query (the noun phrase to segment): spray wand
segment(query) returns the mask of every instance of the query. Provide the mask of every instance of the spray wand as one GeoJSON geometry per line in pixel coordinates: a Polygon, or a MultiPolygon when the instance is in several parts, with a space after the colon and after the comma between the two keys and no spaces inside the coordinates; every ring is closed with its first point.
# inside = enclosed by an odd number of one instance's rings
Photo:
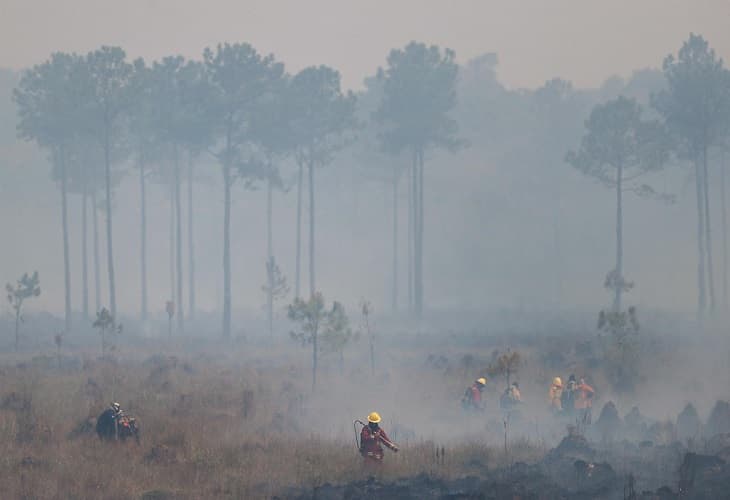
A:
{"type": "Polygon", "coordinates": [[[353,423],[353,427],[355,435],[355,442],[358,452],[361,448],[361,444],[359,438],[361,429],[365,427],[365,423],[358,419],[356,419],[353,423]],[[360,424],[360,432],[358,429],[356,424],[360,424]]]}

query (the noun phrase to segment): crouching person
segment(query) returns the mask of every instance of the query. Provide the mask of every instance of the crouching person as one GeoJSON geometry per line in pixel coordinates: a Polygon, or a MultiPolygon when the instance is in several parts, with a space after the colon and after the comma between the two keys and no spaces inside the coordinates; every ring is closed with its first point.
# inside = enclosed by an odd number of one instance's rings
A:
{"type": "Polygon", "coordinates": [[[123,412],[119,403],[114,402],[105,411],[101,413],[97,419],[96,427],[96,431],[100,439],[105,440],[116,440],[118,437],[118,420],[122,417],[123,412]]]}

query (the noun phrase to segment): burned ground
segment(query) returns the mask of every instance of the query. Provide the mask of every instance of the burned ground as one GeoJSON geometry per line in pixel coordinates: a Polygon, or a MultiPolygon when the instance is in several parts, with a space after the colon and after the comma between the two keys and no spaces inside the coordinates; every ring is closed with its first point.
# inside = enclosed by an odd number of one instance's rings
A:
{"type": "MultiPolygon", "coordinates": [[[[251,342],[201,347],[193,342],[159,343],[137,338],[110,360],[81,347],[51,362],[36,354],[2,355],[0,377],[0,487],[7,498],[117,498],[123,499],[284,498],[571,498],[675,498],[681,488],[685,498],[720,498],[728,488],[730,444],[725,388],[711,385],[701,367],[688,376],[671,371],[666,348],[644,361],[645,380],[634,395],[612,391],[599,367],[588,369],[597,352],[567,335],[555,343],[538,338],[423,335],[416,339],[400,337],[382,339],[375,374],[355,349],[347,354],[344,370],[337,360],[324,357],[317,389],[311,391],[308,354],[294,343],[251,342]],[[511,376],[520,382],[524,400],[520,419],[504,419],[496,399],[508,380],[499,374],[491,376],[485,393],[488,409],[483,413],[465,413],[458,404],[465,387],[493,361],[495,351],[519,350],[522,362],[511,376]],[[584,426],[573,418],[550,415],[546,392],[553,375],[587,375],[597,391],[593,426],[584,426]],[[365,469],[355,449],[352,422],[375,409],[384,416],[383,426],[402,448],[398,454],[389,454],[377,470],[365,469]],[[112,400],[120,401],[128,414],[138,417],[145,427],[140,444],[101,443],[93,431],[94,419],[112,400]],[[689,390],[671,393],[666,388],[685,385],[689,390]],[[544,360],[564,359],[562,368],[544,360]],[[560,357],[549,354],[560,345],[560,357]]],[[[707,370],[716,364],[708,357],[707,370]]]]}

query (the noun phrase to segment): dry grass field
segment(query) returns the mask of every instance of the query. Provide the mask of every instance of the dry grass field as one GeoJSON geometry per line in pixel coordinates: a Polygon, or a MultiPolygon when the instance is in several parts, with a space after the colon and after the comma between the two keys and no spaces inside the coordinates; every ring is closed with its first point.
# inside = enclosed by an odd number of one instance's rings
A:
{"type": "MultiPolygon", "coordinates": [[[[375,475],[385,480],[422,475],[448,479],[478,475],[516,462],[536,462],[565,435],[565,423],[549,417],[546,399],[547,381],[571,371],[590,374],[598,390],[598,406],[612,398],[599,369],[590,372],[589,364],[570,345],[575,339],[522,337],[516,345],[509,346],[504,338],[441,336],[384,339],[379,346],[376,372],[371,374],[367,350],[362,342],[348,349],[343,368],[336,356],[323,356],[316,391],[311,388],[311,351],[287,340],[274,343],[259,341],[204,344],[192,339],[177,342],[125,339],[111,357],[101,358],[90,340],[62,348],[58,357],[51,343],[18,354],[0,353],[0,488],[2,498],[45,499],[181,499],[286,497],[291,488],[314,489],[326,483],[347,483],[375,475]],[[458,404],[465,387],[487,367],[495,349],[503,351],[509,347],[521,350],[522,362],[516,374],[526,400],[523,419],[509,424],[506,448],[504,422],[497,408],[497,397],[507,382],[501,377],[492,378],[485,393],[490,411],[478,415],[466,414],[458,404]],[[353,423],[375,409],[384,416],[383,427],[402,448],[398,454],[388,453],[381,468],[365,468],[355,448],[353,423]],[[139,418],[142,431],[141,443],[105,443],[98,440],[91,422],[111,401],[119,401],[127,413],[139,418]],[[571,353],[555,361],[554,352],[571,353]]],[[[680,393],[668,404],[667,391],[678,387],[672,367],[681,354],[656,346],[649,391],[644,380],[640,394],[615,396],[622,415],[638,400],[658,418],[673,418],[694,390],[703,413],[717,394],[704,375],[717,368],[720,359],[707,361],[685,384],[680,393]]]]}
{"type": "Polygon", "coordinates": [[[457,404],[467,380],[457,372],[445,378],[441,369],[429,369],[426,352],[392,349],[382,360],[387,367],[373,375],[355,352],[350,352],[344,370],[325,357],[318,386],[312,393],[308,351],[287,343],[275,346],[216,346],[194,353],[184,346],[161,343],[133,349],[120,349],[117,356],[102,360],[95,351],[82,349],[57,356],[30,353],[3,356],[0,362],[0,488],[3,498],[49,499],[72,498],[268,498],[292,487],[314,488],[326,482],[346,482],[375,474],[387,479],[424,473],[449,478],[540,455],[543,445],[516,437],[507,458],[497,435],[492,443],[480,436],[486,427],[482,419],[464,415],[457,404]],[[381,468],[364,468],[354,446],[353,420],[375,409],[384,414],[384,428],[403,446],[400,454],[389,454],[381,468]],[[126,412],[139,418],[142,430],[141,443],[103,443],[97,437],[90,422],[113,400],[121,403],[126,412]]]}

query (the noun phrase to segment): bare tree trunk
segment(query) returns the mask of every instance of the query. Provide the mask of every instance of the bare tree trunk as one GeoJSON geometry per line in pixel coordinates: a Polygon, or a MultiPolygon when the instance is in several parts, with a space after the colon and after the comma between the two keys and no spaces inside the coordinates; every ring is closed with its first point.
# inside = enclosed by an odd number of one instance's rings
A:
{"type": "Polygon", "coordinates": [[[365,333],[367,334],[369,345],[370,358],[371,370],[371,375],[375,376],[375,354],[374,337],[373,333],[370,328],[369,319],[369,307],[366,302],[363,306],[363,312],[365,328],[365,333]]]}
{"type": "Polygon", "coordinates": [[[148,317],[148,300],[147,277],[147,230],[146,207],[146,190],[145,167],[144,158],[140,157],[139,170],[140,196],[140,241],[141,277],[141,320],[146,321],[148,317]]]}
{"type": "Polygon", "coordinates": [[[19,333],[20,313],[20,309],[21,308],[17,307],[15,313],[15,351],[17,352],[19,349],[19,333]]]}
{"type": "Polygon", "coordinates": [[[104,149],[105,159],[105,180],[106,202],[107,256],[108,277],[109,281],[109,289],[110,311],[113,318],[114,322],[118,321],[116,303],[115,283],[113,253],[113,238],[112,215],[111,184],[111,167],[110,154],[109,127],[108,123],[105,128],[105,145],[104,149]]]}
{"type": "Polygon", "coordinates": [[[174,193],[174,185],[173,176],[171,176],[169,180],[169,223],[168,246],[168,267],[170,283],[170,301],[177,306],[175,274],[175,217],[174,202],[175,198],[174,193]]]}
{"type": "Polygon", "coordinates": [[[67,206],[67,179],[65,149],[62,147],[60,151],[61,184],[62,210],[63,253],[64,265],[65,304],[65,333],[69,334],[71,332],[72,324],[71,297],[71,286],[68,225],[67,206]]]}
{"type": "MultiPolygon", "coordinates": [[[[352,251],[354,255],[357,245],[357,240],[359,229],[359,195],[358,170],[354,166],[350,168],[351,178],[351,186],[352,192],[351,207],[352,211],[351,216],[351,222],[350,227],[352,251]]],[[[343,188],[342,193],[346,192],[343,188]]]]}
{"type": "Polygon", "coordinates": [[[412,164],[409,170],[408,189],[408,238],[407,236],[408,250],[407,254],[408,262],[408,271],[407,275],[408,283],[408,290],[409,312],[413,314],[414,306],[414,281],[413,277],[414,271],[414,259],[415,227],[415,193],[416,179],[415,175],[416,169],[416,158],[414,153],[412,164]]]}
{"type": "Polygon", "coordinates": [[[223,326],[223,336],[230,339],[231,333],[231,279],[230,256],[230,222],[231,200],[231,177],[230,154],[228,154],[223,168],[224,192],[224,222],[223,261],[224,283],[223,326]]]}
{"type": "Polygon", "coordinates": [[[423,256],[424,222],[424,195],[423,191],[424,183],[424,164],[423,151],[419,149],[418,156],[418,163],[417,172],[418,176],[417,199],[416,233],[417,237],[416,248],[416,271],[415,275],[416,281],[415,286],[416,308],[416,315],[420,318],[423,312],[424,293],[423,280],[423,256]]]}
{"type": "Polygon", "coordinates": [[[189,318],[194,320],[196,307],[195,286],[195,270],[194,247],[193,218],[193,193],[194,171],[193,154],[190,152],[188,166],[188,184],[187,188],[188,202],[188,211],[187,215],[188,221],[188,250],[189,284],[189,318]]]}
{"type": "Polygon", "coordinates": [[[296,255],[295,278],[295,298],[300,298],[300,287],[301,265],[301,229],[302,207],[303,175],[303,164],[300,162],[298,166],[297,202],[296,243],[296,255]]]}
{"type": "Polygon", "coordinates": [[[316,327],[312,337],[313,343],[313,354],[312,377],[312,391],[314,392],[316,385],[316,378],[318,359],[318,332],[316,327]]]}
{"type": "Polygon", "coordinates": [[[393,198],[392,202],[393,216],[393,258],[392,281],[392,308],[395,313],[398,309],[398,179],[397,167],[393,167],[393,179],[392,184],[393,192],[392,194],[393,198]]]}
{"type": "Polygon", "coordinates": [[[111,170],[109,134],[109,127],[107,126],[105,130],[105,144],[104,148],[105,162],[105,191],[106,225],[106,240],[108,281],[109,291],[110,311],[115,322],[117,321],[116,312],[116,300],[114,271],[113,252],[113,236],[111,186],[111,170]]]}
{"type": "Polygon", "coordinates": [[[713,314],[716,308],[716,303],[714,281],[713,251],[712,244],[711,213],[709,199],[710,195],[709,190],[709,173],[707,157],[707,148],[705,148],[703,154],[703,183],[704,193],[705,215],[705,230],[707,261],[707,269],[709,296],[710,303],[709,308],[710,314],[713,314]]]}
{"type": "Polygon", "coordinates": [[[174,166],[174,183],[175,215],[176,229],[175,233],[176,263],[176,296],[178,304],[176,309],[178,334],[184,334],[184,311],[183,288],[182,224],[181,193],[182,179],[179,158],[178,144],[173,144],[174,166]]]}
{"type": "Polygon", "coordinates": [[[273,298],[274,276],[273,240],[272,231],[272,204],[273,188],[270,176],[267,180],[267,205],[266,209],[267,215],[267,264],[266,268],[267,272],[267,316],[269,335],[273,337],[273,298]]]}
{"type": "Polygon", "coordinates": [[[87,177],[85,175],[82,184],[82,256],[82,307],[84,318],[89,319],[89,295],[88,272],[88,213],[87,209],[88,201],[87,177]]]}
{"type": "Polygon", "coordinates": [[[727,250],[727,222],[726,199],[726,175],[725,171],[726,167],[725,160],[725,152],[723,148],[721,151],[721,209],[723,245],[723,307],[726,311],[728,307],[728,293],[727,250]]]}
{"type": "Polygon", "coordinates": [[[695,163],[696,177],[696,193],[698,221],[697,231],[698,251],[698,265],[697,269],[698,283],[698,318],[704,317],[706,306],[705,268],[704,229],[704,223],[705,219],[704,214],[702,169],[700,160],[697,158],[695,163]]]}
{"type": "Polygon", "coordinates": [[[561,208],[561,197],[559,189],[557,189],[555,195],[555,203],[553,209],[553,233],[554,255],[555,261],[554,270],[556,282],[555,283],[555,305],[559,310],[562,306],[563,284],[562,255],[561,248],[560,220],[561,208]]]}
{"type": "Polygon", "coordinates": [[[615,269],[617,282],[616,282],[613,308],[615,312],[621,311],[621,303],[623,288],[623,207],[622,203],[623,185],[623,165],[619,165],[617,169],[616,190],[616,246],[616,262],[615,269]]]}
{"type": "Polygon", "coordinates": [[[310,159],[309,166],[309,216],[309,273],[310,297],[314,296],[316,290],[315,273],[315,206],[314,175],[314,162],[310,159]]]}
{"type": "Polygon", "coordinates": [[[99,312],[101,309],[101,278],[100,263],[99,240],[97,204],[96,189],[93,189],[91,194],[93,237],[93,255],[95,292],[95,312],[99,312]]]}

